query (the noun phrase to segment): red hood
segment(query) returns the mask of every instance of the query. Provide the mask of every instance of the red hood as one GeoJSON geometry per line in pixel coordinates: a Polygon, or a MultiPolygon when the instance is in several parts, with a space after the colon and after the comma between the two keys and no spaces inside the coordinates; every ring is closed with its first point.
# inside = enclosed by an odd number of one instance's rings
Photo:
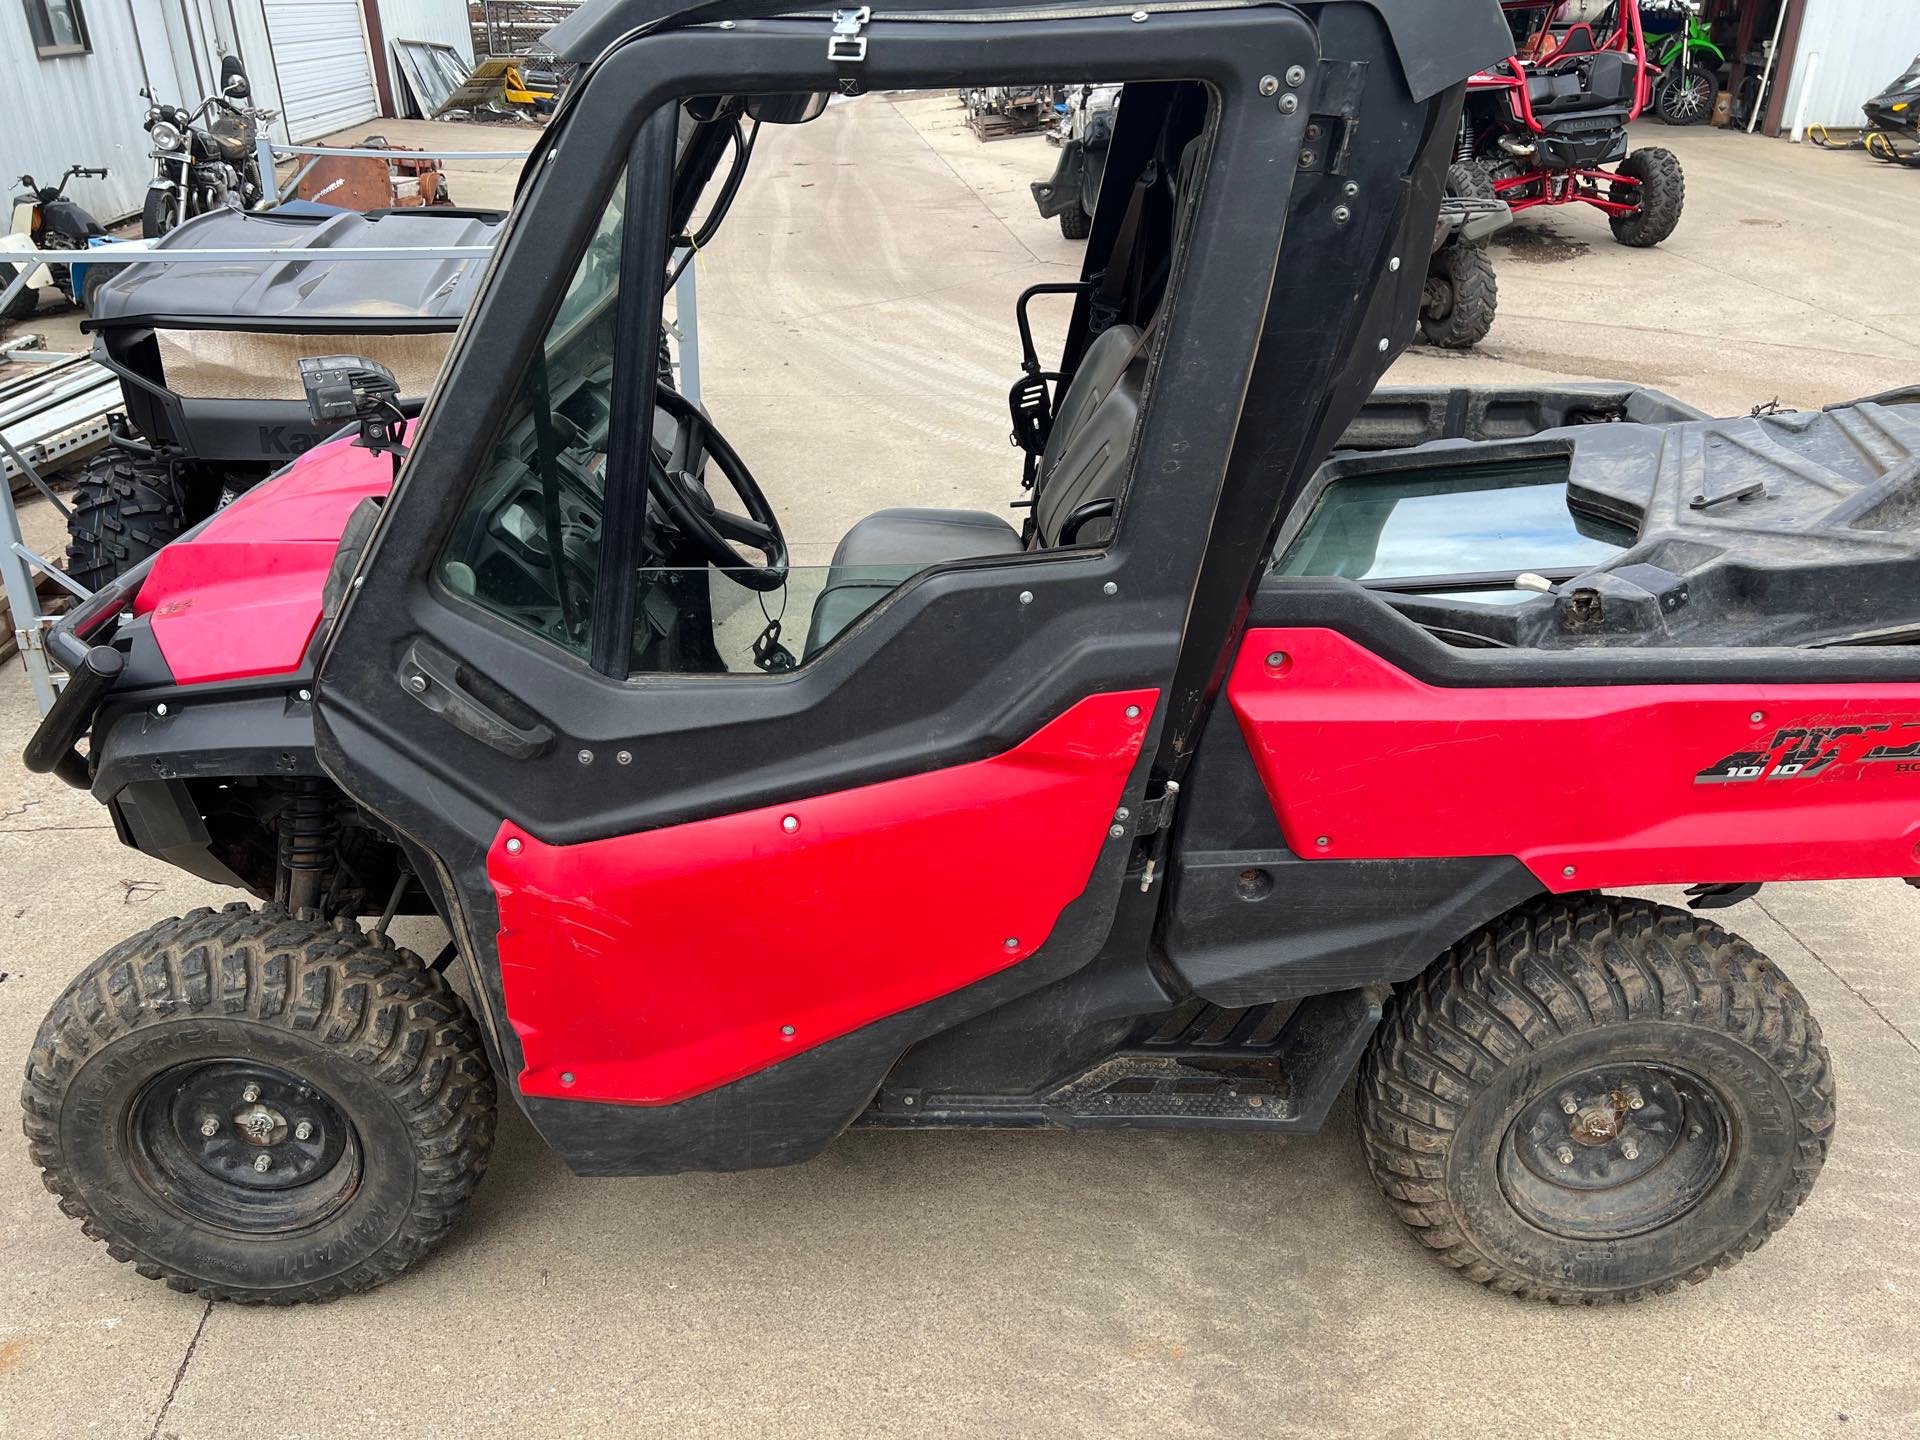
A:
{"type": "Polygon", "coordinates": [[[363,497],[387,495],[392,481],[392,460],[340,439],[314,448],[280,475],[255,487],[218,513],[194,538],[165,546],[134,600],[135,614],[150,615],[153,633],[170,671],[179,683],[203,683],[285,673],[297,670],[321,617],[323,587],[347,519],[363,497]]]}

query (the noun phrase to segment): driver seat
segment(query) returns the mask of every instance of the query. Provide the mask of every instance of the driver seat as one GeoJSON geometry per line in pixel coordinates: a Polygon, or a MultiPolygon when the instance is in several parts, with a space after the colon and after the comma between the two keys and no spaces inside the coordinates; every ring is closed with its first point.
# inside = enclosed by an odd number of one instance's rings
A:
{"type": "MultiPolygon", "coordinates": [[[[1076,514],[1118,499],[1139,411],[1147,359],[1144,332],[1129,324],[1115,324],[1093,339],[1061,398],[1037,472],[1034,490],[1035,549],[1067,543],[1100,543],[1112,530],[1106,514],[1071,526],[1076,514]]],[[[912,574],[935,564],[962,559],[1017,554],[1026,549],[1018,532],[1001,516],[985,511],[916,508],[882,509],[856,523],[840,541],[812,615],[804,654],[812,656],[912,574]]]]}

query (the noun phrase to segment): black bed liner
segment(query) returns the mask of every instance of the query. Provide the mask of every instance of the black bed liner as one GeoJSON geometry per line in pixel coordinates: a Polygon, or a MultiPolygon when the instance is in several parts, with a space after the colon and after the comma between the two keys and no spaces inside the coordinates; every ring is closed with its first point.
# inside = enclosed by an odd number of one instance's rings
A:
{"type": "Polygon", "coordinates": [[[1865,400],[1820,411],[1788,411],[1716,420],[1656,392],[1601,386],[1503,390],[1380,390],[1315,480],[1300,516],[1333,480],[1374,473],[1404,476],[1423,467],[1499,466],[1558,457],[1567,465],[1567,500],[1573,511],[1624,527],[1637,537],[1624,551],[1530,600],[1496,606],[1432,595],[1392,595],[1392,605],[1410,618],[1460,643],[1543,649],[1619,646],[1805,647],[1920,643],[1920,395],[1865,400]]]}
{"type": "Polygon", "coordinates": [[[191,219],[154,243],[151,260],[124,268],[97,287],[87,328],[90,332],[152,325],[276,332],[455,330],[478,288],[486,263],[483,259],[328,263],[332,253],[366,247],[491,246],[505,212],[430,207],[325,215],[219,210],[191,219]],[[157,262],[168,253],[200,249],[294,246],[312,254],[297,260],[172,266],[157,262]]]}

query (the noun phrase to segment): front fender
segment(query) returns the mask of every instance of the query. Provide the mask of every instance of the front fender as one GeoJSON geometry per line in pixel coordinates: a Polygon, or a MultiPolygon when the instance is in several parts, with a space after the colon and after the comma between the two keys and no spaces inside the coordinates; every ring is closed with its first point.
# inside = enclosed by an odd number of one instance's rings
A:
{"type": "MultiPolygon", "coordinates": [[[[53,282],[49,267],[42,263],[34,266],[28,273],[25,284],[28,288],[35,289],[51,286],[53,282]]],[[[9,247],[35,248],[32,237],[24,233],[16,232],[5,236],[5,244],[9,247]]]]}

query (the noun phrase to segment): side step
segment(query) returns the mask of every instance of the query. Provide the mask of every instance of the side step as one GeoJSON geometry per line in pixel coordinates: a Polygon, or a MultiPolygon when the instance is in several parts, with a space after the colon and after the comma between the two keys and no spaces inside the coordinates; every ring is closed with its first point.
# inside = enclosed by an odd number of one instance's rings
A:
{"type": "Polygon", "coordinates": [[[1234,1012],[1196,1003],[1176,1013],[1150,1037],[1034,1095],[959,1094],[884,1087],[857,1124],[898,1128],[1193,1128],[1305,1132],[1318,1130],[1380,1021],[1386,987],[1370,987],[1311,997],[1301,1002],[1275,1031],[1272,1005],[1234,1012]]]}

